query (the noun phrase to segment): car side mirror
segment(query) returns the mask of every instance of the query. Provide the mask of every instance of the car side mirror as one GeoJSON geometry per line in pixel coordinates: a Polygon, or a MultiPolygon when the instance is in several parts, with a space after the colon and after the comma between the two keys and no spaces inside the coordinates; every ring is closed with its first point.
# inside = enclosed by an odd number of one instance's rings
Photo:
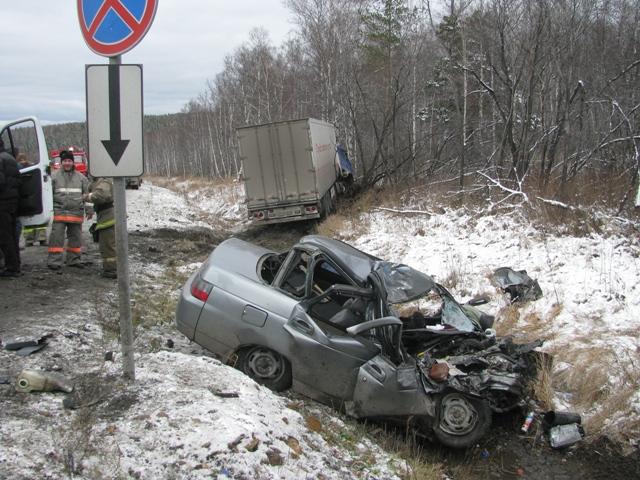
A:
{"type": "Polygon", "coordinates": [[[51,167],[52,166],[48,165],[45,167],[45,171],[47,175],[51,175],[51,167]]]}

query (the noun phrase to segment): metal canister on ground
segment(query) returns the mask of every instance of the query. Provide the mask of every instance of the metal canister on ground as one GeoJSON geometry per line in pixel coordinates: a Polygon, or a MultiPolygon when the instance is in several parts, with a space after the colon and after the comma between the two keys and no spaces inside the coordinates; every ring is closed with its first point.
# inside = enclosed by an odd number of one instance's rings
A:
{"type": "Polygon", "coordinates": [[[17,391],[25,393],[35,391],[51,392],[52,391],[61,391],[69,393],[73,390],[73,385],[69,380],[62,376],[54,373],[34,370],[25,369],[20,372],[16,379],[15,387],[17,391]]]}
{"type": "Polygon", "coordinates": [[[521,428],[521,432],[526,434],[529,430],[533,421],[535,414],[536,413],[532,411],[530,412],[529,412],[521,428]]]}
{"type": "Polygon", "coordinates": [[[551,447],[556,449],[566,447],[578,442],[583,438],[584,432],[581,426],[576,423],[570,423],[572,424],[559,425],[555,426],[549,430],[549,439],[551,447]]]}

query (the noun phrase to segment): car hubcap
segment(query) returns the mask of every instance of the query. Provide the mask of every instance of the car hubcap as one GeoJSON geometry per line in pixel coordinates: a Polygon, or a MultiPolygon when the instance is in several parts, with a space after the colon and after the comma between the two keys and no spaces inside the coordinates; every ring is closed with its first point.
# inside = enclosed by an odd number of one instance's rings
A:
{"type": "Polygon", "coordinates": [[[247,358],[247,367],[254,376],[266,380],[272,380],[276,379],[281,375],[283,370],[281,359],[274,352],[263,349],[256,349],[251,351],[247,358]]]}
{"type": "Polygon", "coordinates": [[[443,398],[441,406],[441,412],[440,427],[442,431],[454,435],[465,435],[473,430],[478,420],[478,413],[474,407],[464,396],[457,394],[449,394],[443,398]]]}

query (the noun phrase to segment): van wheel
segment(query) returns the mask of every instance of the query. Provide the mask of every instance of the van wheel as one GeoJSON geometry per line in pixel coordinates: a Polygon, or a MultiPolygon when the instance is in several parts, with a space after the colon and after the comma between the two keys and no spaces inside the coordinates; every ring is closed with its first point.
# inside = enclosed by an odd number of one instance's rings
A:
{"type": "Polygon", "coordinates": [[[265,347],[259,346],[256,346],[244,349],[239,352],[236,367],[259,383],[275,391],[280,391],[285,390],[291,386],[292,380],[292,373],[291,366],[288,360],[278,353],[265,347]]]}
{"type": "Polygon", "coordinates": [[[473,445],[485,435],[491,425],[492,415],[489,405],[486,401],[461,394],[457,392],[452,392],[439,397],[437,405],[437,417],[434,432],[435,436],[443,445],[454,448],[466,448],[473,445]]]}

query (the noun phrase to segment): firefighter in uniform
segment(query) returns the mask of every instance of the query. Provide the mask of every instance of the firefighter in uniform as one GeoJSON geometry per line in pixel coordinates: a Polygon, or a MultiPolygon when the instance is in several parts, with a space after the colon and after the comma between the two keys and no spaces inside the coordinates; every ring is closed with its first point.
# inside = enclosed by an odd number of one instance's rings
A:
{"type": "MultiPolygon", "coordinates": [[[[73,153],[64,150],[60,155],[62,168],[53,173],[52,178],[54,215],[49,242],[48,267],[54,270],[59,270],[63,264],[63,259],[65,236],[65,230],[67,235],[66,260],[67,266],[82,267],[81,258],[81,238],[83,218],[85,211],[83,196],[88,192],[88,181],[86,177],[75,171],[73,153]]],[[[86,217],[91,218],[92,212],[87,210],[86,217]]]]}
{"type": "Polygon", "coordinates": [[[115,233],[115,222],[113,198],[113,185],[111,180],[107,178],[99,177],[93,179],[89,187],[90,193],[84,196],[85,201],[93,203],[93,209],[97,216],[94,237],[98,236],[99,247],[102,260],[102,276],[108,278],[117,278],[116,248],[115,233]]]}

